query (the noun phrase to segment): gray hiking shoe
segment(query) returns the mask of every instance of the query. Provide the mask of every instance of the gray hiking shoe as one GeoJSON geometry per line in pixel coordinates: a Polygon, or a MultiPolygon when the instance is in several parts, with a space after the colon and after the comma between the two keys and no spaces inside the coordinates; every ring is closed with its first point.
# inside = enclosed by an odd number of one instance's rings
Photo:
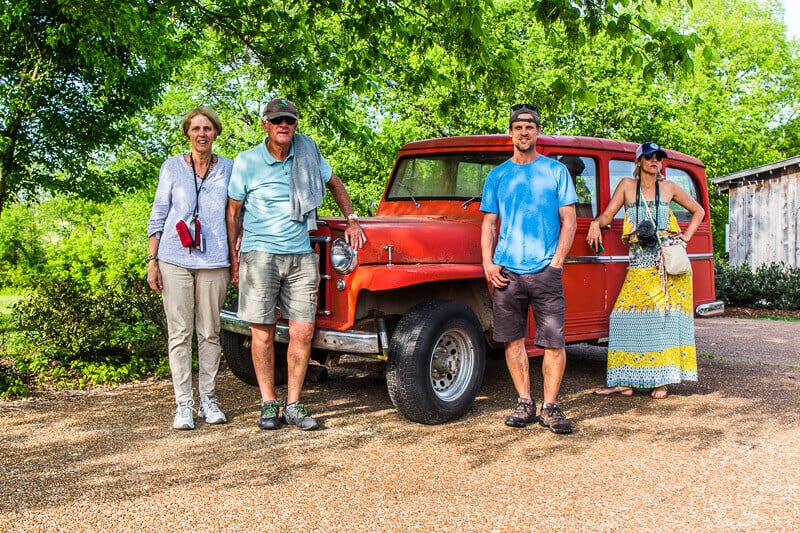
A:
{"type": "Polygon", "coordinates": [[[193,430],[195,426],[193,415],[193,408],[194,402],[190,399],[179,403],[178,402],[173,423],[173,428],[177,430],[193,430]]]}
{"type": "Polygon", "coordinates": [[[568,434],[573,432],[571,423],[566,418],[557,403],[553,403],[549,404],[543,404],[539,420],[540,426],[549,427],[551,431],[557,434],[568,434]]]}
{"type": "Polygon", "coordinates": [[[198,413],[198,417],[205,418],[206,423],[211,424],[219,424],[226,423],[227,419],[225,415],[221,410],[215,396],[206,396],[201,398],[200,409],[198,413]]]}
{"type": "Polygon", "coordinates": [[[295,425],[302,430],[315,430],[319,429],[319,424],[308,412],[303,404],[300,401],[284,406],[283,413],[284,418],[287,424],[295,425]]]}
{"type": "Polygon", "coordinates": [[[505,418],[505,425],[513,427],[524,427],[529,424],[537,422],[536,409],[536,405],[534,401],[527,399],[519,398],[517,405],[510,415],[505,418]]]}
{"type": "Polygon", "coordinates": [[[258,422],[258,426],[262,429],[274,430],[279,428],[280,422],[278,415],[279,413],[279,403],[275,400],[263,402],[261,405],[261,413],[258,422]]]}

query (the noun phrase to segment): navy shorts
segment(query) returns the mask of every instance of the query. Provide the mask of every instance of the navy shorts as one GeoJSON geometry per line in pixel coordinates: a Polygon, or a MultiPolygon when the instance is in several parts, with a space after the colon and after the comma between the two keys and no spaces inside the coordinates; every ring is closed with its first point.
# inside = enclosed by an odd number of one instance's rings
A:
{"type": "Polygon", "coordinates": [[[511,281],[504,289],[494,289],[493,310],[493,340],[500,342],[508,342],[526,338],[528,307],[532,306],[534,319],[536,324],[535,345],[545,348],[561,348],[565,346],[564,336],[565,302],[562,280],[563,269],[548,266],[543,270],[533,274],[519,275],[504,269],[502,274],[511,281]]]}

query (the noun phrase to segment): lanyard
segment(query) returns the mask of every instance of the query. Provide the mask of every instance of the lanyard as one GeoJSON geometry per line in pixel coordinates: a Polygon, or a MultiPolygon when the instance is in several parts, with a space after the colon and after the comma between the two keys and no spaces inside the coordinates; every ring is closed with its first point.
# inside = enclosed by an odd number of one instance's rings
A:
{"type": "MultiPolygon", "coordinates": [[[[660,198],[660,191],[659,187],[658,180],[656,180],[655,185],[656,193],[655,204],[656,214],[654,223],[656,231],[658,231],[658,221],[660,198]]],[[[638,217],[640,199],[641,195],[641,179],[637,180],[636,205],[636,214],[637,224],[639,221],[639,215],[638,217]]],[[[645,207],[647,208],[649,217],[652,221],[652,216],[647,205],[647,201],[645,198],[645,207]]]]}
{"type": "Polygon", "coordinates": [[[196,200],[196,204],[193,213],[192,221],[193,220],[197,219],[198,215],[199,205],[199,193],[205,180],[208,176],[213,162],[213,153],[204,175],[201,179],[200,183],[197,182],[197,175],[194,162],[192,153],[190,151],[190,161],[193,173],[193,179],[195,184],[196,200]]]}

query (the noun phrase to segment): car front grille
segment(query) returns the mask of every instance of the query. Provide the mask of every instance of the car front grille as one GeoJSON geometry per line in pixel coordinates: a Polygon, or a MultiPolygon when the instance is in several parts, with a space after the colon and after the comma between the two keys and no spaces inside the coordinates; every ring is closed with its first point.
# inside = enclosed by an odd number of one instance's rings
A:
{"type": "Polygon", "coordinates": [[[319,260],[320,281],[318,293],[318,304],[317,315],[331,316],[330,301],[330,296],[332,292],[330,285],[332,278],[330,274],[331,270],[329,249],[332,238],[328,236],[311,236],[310,240],[314,252],[318,254],[319,260]]]}

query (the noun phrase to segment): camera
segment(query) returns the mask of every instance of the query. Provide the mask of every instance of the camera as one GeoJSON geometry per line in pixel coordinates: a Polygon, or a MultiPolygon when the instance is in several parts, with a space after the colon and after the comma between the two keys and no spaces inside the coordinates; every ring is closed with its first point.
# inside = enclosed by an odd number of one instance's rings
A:
{"type": "Polygon", "coordinates": [[[656,231],[655,224],[650,220],[645,219],[639,222],[636,231],[638,241],[643,248],[655,248],[658,244],[658,237],[656,231]]]}

